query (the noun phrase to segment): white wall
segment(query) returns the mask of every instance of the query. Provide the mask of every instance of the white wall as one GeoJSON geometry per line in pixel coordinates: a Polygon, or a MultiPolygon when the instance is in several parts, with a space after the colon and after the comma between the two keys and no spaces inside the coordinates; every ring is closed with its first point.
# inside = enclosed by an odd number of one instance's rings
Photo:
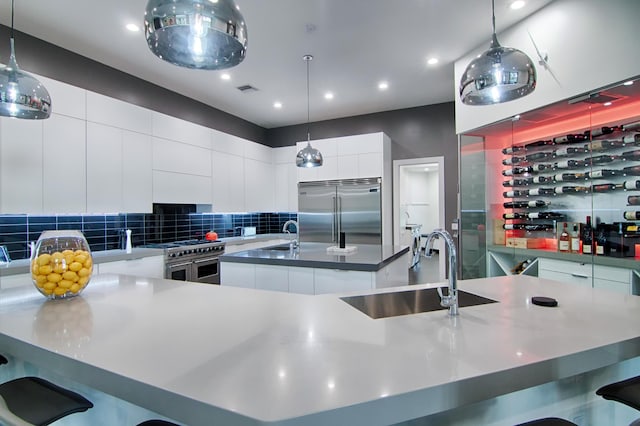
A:
{"type": "MultiPolygon", "coordinates": [[[[551,74],[541,66],[537,64],[538,82],[535,92],[523,98],[492,106],[469,106],[462,104],[459,98],[459,83],[464,70],[474,57],[487,49],[489,44],[489,36],[486,43],[455,62],[455,92],[456,132],[461,133],[528,111],[636,76],[640,74],[640,50],[638,46],[638,20],[640,16],[640,0],[557,0],[508,30],[497,35],[501,45],[522,50],[537,63],[536,52],[527,32],[530,32],[540,50],[548,52],[548,62],[559,82],[555,81],[551,74]]],[[[487,26],[490,22],[487,15],[487,26]]]]}

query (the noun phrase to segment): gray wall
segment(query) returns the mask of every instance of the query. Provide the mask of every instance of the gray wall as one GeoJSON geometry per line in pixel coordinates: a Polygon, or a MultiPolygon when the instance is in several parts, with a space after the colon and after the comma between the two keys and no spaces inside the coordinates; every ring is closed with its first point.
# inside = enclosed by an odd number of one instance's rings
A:
{"type": "MultiPolygon", "coordinates": [[[[25,70],[153,110],[190,121],[272,147],[278,147],[292,145],[307,138],[307,124],[271,129],[266,129],[244,120],[123,72],[20,32],[16,32],[16,54],[19,65],[25,70]]],[[[311,123],[310,129],[312,139],[318,139],[384,131],[392,140],[393,159],[404,159],[420,157],[445,156],[445,216],[448,224],[456,217],[457,201],[457,138],[455,134],[454,103],[447,103],[311,123]]],[[[9,28],[0,25],[0,61],[9,57],[9,28]]],[[[52,105],[55,111],[55,98],[52,105]]]]}
{"type": "MultiPolygon", "coordinates": [[[[449,230],[449,224],[457,217],[457,200],[458,178],[457,168],[458,154],[457,137],[455,133],[454,102],[445,103],[338,119],[312,123],[309,127],[311,140],[376,132],[384,132],[392,139],[392,155],[394,160],[426,157],[443,156],[445,167],[445,219],[449,230]]],[[[267,130],[267,145],[274,147],[288,146],[307,139],[307,124],[277,128],[267,130]]]]}

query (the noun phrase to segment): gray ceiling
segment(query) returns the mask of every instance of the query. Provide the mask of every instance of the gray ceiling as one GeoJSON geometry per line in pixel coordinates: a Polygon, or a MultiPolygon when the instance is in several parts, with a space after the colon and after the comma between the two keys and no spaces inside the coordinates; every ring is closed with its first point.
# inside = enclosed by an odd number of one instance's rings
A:
{"type": "MultiPolygon", "coordinates": [[[[237,0],[248,27],[249,43],[246,60],[238,66],[227,70],[232,80],[221,81],[222,71],[205,71],[180,68],[156,58],[148,49],[143,32],[132,33],[124,29],[127,23],[134,22],[141,26],[146,0],[87,0],[23,1],[17,0],[15,12],[16,29],[151,82],[267,128],[303,123],[307,121],[306,66],[301,56],[312,53],[310,85],[311,121],[315,121],[452,101],[457,83],[453,81],[453,61],[476,47],[488,45],[491,32],[491,0],[237,0]],[[258,91],[243,94],[235,86],[253,85],[258,91]],[[377,89],[378,82],[383,79],[389,81],[389,89],[383,92],[377,89]],[[439,57],[439,64],[429,67],[425,61],[432,56],[439,57]],[[329,90],[335,93],[333,101],[324,100],[323,93],[329,90]],[[279,111],[272,106],[276,99],[284,105],[279,111]]],[[[523,9],[514,12],[508,8],[509,0],[496,0],[496,20],[499,33],[553,0],[529,0],[523,9]]],[[[10,25],[10,1],[0,3],[0,23],[10,25]]],[[[20,63],[20,40],[16,39],[17,58],[20,63]]]]}

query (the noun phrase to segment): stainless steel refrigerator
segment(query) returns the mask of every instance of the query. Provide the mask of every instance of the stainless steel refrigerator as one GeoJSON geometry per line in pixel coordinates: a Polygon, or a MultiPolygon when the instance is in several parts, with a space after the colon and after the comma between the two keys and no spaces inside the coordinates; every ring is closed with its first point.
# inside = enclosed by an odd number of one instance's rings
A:
{"type": "Polygon", "coordinates": [[[298,183],[298,208],[299,238],[301,242],[316,242],[333,243],[337,245],[340,232],[345,232],[345,241],[347,245],[360,244],[382,244],[381,183],[380,178],[335,180],[327,181],[305,182],[298,183]]]}

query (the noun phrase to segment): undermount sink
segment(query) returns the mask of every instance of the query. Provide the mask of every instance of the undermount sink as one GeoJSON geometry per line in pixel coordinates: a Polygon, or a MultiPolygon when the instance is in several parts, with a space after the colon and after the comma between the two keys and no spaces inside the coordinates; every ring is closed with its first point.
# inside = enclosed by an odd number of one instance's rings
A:
{"type": "Polygon", "coordinates": [[[290,250],[290,246],[288,245],[279,245],[277,246],[273,246],[260,248],[260,250],[273,251],[288,251],[290,250]]]}
{"type": "MultiPolygon", "coordinates": [[[[440,299],[436,288],[421,289],[395,292],[343,297],[341,299],[353,307],[374,319],[384,318],[447,309],[440,305],[440,299]]],[[[497,303],[497,301],[463,291],[458,290],[458,303],[460,308],[470,306],[492,303],[497,303]]]]}

